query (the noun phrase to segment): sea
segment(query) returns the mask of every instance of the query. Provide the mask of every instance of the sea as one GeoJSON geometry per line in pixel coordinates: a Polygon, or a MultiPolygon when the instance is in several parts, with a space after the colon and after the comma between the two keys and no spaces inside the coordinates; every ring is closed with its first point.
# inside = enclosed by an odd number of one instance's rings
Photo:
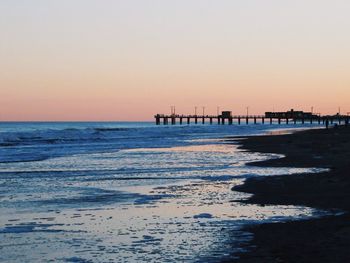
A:
{"type": "Polygon", "coordinates": [[[275,154],[253,153],[238,149],[237,136],[261,135],[276,132],[317,127],[308,125],[203,125],[156,125],[150,122],[0,122],[0,262],[219,262],[227,258],[235,257],[237,253],[246,250],[252,235],[242,229],[244,225],[305,219],[318,216],[323,212],[308,207],[290,206],[263,206],[241,203],[251,195],[231,190],[235,186],[242,184],[246,178],[314,172],[321,169],[291,168],[275,168],[247,166],[249,162],[283,157],[275,154]]]}

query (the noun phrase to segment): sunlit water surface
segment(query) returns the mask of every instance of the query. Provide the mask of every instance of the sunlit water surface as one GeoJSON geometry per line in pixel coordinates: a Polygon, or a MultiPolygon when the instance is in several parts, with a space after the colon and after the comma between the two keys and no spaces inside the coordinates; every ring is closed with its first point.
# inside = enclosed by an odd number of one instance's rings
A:
{"type": "Polygon", "coordinates": [[[304,219],[318,214],[312,208],[289,206],[262,206],[242,204],[237,201],[248,198],[248,194],[231,191],[232,186],[242,184],[247,177],[312,172],[318,169],[284,168],[265,168],[246,166],[244,163],[280,157],[276,155],[252,153],[237,150],[237,146],[222,139],[226,136],[260,134],[281,126],[215,126],[155,127],[151,124],[123,123],[8,124],[4,123],[0,136],[0,262],[170,262],[216,262],[239,251],[242,244],[251,238],[249,234],[241,231],[242,224],[304,219]]]}

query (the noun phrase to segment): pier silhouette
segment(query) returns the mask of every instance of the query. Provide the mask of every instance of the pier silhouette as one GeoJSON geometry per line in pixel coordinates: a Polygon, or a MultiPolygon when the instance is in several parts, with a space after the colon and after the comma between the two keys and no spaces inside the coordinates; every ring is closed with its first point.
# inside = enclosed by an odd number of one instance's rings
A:
{"type": "Polygon", "coordinates": [[[216,115],[203,115],[194,114],[190,115],[178,114],[173,113],[169,115],[165,114],[156,114],[154,117],[157,125],[174,125],[178,124],[182,125],[186,124],[189,125],[193,123],[196,124],[213,124],[224,125],[226,124],[231,125],[235,124],[239,125],[252,123],[257,124],[311,124],[342,124],[349,125],[350,116],[338,114],[332,115],[325,115],[323,116],[314,114],[309,112],[295,111],[292,109],[291,111],[283,112],[267,112],[263,115],[232,115],[231,111],[224,111],[220,114],[216,115]]]}

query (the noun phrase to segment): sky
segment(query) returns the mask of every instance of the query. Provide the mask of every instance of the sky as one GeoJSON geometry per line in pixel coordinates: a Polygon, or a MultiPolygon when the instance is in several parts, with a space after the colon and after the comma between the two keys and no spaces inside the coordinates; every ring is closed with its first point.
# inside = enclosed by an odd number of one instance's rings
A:
{"type": "Polygon", "coordinates": [[[293,108],[308,111],[325,114],[338,112],[338,106],[343,114],[350,112],[350,0],[333,0],[148,0],[0,0],[0,121],[139,121],[152,120],[155,113],[170,113],[172,106],[176,106],[176,113],[192,114],[196,105],[201,112],[205,106],[205,113],[215,114],[218,106],[222,110],[231,110],[236,114],[243,114],[249,106],[249,114],[260,114],[266,111],[281,111],[293,108]]]}

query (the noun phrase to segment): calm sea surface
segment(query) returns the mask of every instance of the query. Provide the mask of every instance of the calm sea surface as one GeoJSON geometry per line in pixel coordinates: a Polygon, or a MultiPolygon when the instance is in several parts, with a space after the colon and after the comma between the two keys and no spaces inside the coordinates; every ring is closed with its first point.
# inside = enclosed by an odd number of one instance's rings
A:
{"type": "Polygon", "coordinates": [[[249,234],[240,230],[242,225],[271,221],[279,221],[304,218],[314,216],[316,212],[310,208],[290,206],[267,206],[245,205],[232,201],[246,199],[249,195],[231,191],[231,187],[243,183],[247,177],[310,172],[318,169],[246,167],[244,163],[280,157],[276,155],[252,153],[237,150],[237,146],[224,140],[228,136],[262,134],[275,129],[288,128],[280,125],[243,125],[223,126],[213,125],[169,126],[156,126],[152,123],[100,123],[0,123],[0,262],[196,262],[216,262],[240,250],[240,245],[251,238],[249,234]]]}

